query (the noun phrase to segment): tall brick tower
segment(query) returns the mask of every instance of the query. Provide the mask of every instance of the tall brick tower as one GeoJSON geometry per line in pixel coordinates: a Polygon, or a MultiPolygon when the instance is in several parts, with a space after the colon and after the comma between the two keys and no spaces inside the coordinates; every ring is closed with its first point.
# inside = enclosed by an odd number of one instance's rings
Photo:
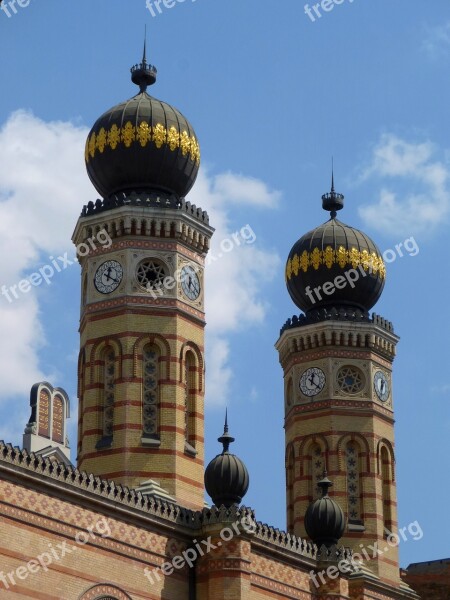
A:
{"type": "Polygon", "coordinates": [[[294,302],[305,313],[289,320],[282,329],[276,346],[284,373],[287,494],[287,526],[289,531],[305,537],[304,518],[308,504],[318,496],[317,484],[326,470],[334,483],[333,496],[347,515],[347,525],[341,543],[362,554],[365,565],[375,576],[394,586],[400,586],[398,558],[398,551],[389,533],[397,530],[393,403],[391,373],[398,337],[394,334],[392,324],[377,315],[369,316],[369,311],[382,294],[385,278],[385,268],[380,251],[367,235],[338,221],[336,214],[343,206],[343,195],[335,193],[333,180],[331,192],[322,196],[323,208],[331,213],[331,218],[325,223],[301,237],[292,248],[287,262],[286,277],[288,290],[294,302]],[[381,554],[371,548],[376,543],[381,554]]]}
{"type": "Polygon", "coordinates": [[[90,178],[102,198],[84,207],[73,236],[80,257],[82,285],[80,330],[79,383],[78,468],[132,487],[147,488],[169,496],[186,506],[197,509],[204,506],[204,262],[212,233],[207,214],[183,199],[196,180],[200,158],[199,146],[193,128],[181,113],[171,106],[150,96],[146,90],[156,79],[156,69],[147,63],[145,49],[142,63],[132,68],[132,79],[141,89],[136,96],[106,112],[93,126],[86,143],[86,166],[90,178]]]}

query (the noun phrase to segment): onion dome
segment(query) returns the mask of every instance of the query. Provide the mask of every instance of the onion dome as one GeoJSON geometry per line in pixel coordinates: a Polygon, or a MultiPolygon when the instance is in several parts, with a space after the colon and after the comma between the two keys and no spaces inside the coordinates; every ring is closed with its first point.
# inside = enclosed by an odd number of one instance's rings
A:
{"type": "Polygon", "coordinates": [[[386,270],[382,256],[376,244],[364,233],[339,221],[336,217],[337,211],[343,208],[344,196],[335,192],[334,185],[334,176],[332,176],[331,192],[322,196],[322,205],[325,211],[330,211],[331,218],[323,224],[302,236],[291,249],[286,266],[286,280],[289,293],[295,304],[308,315],[322,309],[356,309],[365,314],[373,307],[381,295],[385,282],[386,270]]]}
{"type": "Polygon", "coordinates": [[[147,63],[145,44],[142,62],[131,69],[131,79],[141,89],[137,95],[105,112],[96,122],[90,131],[86,144],[85,160],[88,174],[94,186],[103,198],[123,192],[161,192],[181,198],[187,194],[193,185],[197,176],[200,162],[200,150],[194,130],[186,118],[175,108],[166,103],[154,98],[147,93],[147,87],[155,83],[157,71],[155,67],[147,63]]]}
{"type": "Polygon", "coordinates": [[[204,477],[206,490],[215,505],[219,507],[223,505],[228,509],[233,505],[240,505],[242,499],[248,491],[249,483],[249,475],[245,464],[236,456],[229,453],[229,445],[236,440],[229,435],[227,418],[226,416],[224,431],[223,435],[217,440],[223,444],[223,452],[212,460],[206,468],[204,477]]]}
{"type": "Polygon", "coordinates": [[[344,513],[340,506],[329,497],[328,490],[333,484],[327,477],[325,472],[322,480],[318,482],[318,486],[321,490],[322,496],[308,506],[305,516],[305,528],[307,533],[310,538],[319,548],[324,545],[328,548],[337,544],[344,532],[346,524],[344,513]]]}

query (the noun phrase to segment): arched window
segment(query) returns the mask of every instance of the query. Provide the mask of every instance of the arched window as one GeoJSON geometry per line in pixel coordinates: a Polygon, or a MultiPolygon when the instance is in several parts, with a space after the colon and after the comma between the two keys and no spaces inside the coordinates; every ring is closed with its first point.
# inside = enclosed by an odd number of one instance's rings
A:
{"type": "Polygon", "coordinates": [[[286,465],[286,473],[287,495],[287,531],[289,532],[293,531],[294,527],[294,497],[295,499],[294,490],[295,470],[295,466],[294,451],[291,445],[288,449],[286,465]]]}
{"type": "Polygon", "coordinates": [[[323,477],[326,469],[324,454],[320,444],[315,443],[311,446],[310,461],[310,496],[311,500],[317,499],[321,494],[318,483],[323,477]]]}
{"type": "Polygon", "coordinates": [[[347,482],[348,519],[349,524],[362,524],[361,488],[360,450],[359,446],[354,441],[347,443],[345,450],[345,458],[347,482]]]}
{"type": "Polygon", "coordinates": [[[160,387],[159,383],[160,377],[160,352],[158,347],[148,343],[143,350],[143,361],[142,365],[143,373],[143,412],[142,416],[143,424],[143,435],[142,442],[151,444],[152,441],[159,441],[159,403],[160,387]]]}
{"type": "Polygon", "coordinates": [[[380,455],[381,461],[382,483],[383,514],[383,520],[384,528],[391,532],[392,532],[393,528],[392,505],[393,498],[392,497],[392,468],[389,453],[386,447],[382,446],[380,455]]]}
{"type": "Polygon", "coordinates": [[[53,441],[61,444],[64,443],[64,424],[65,420],[64,409],[64,404],[63,400],[59,395],[55,395],[53,400],[52,423],[52,439],[53,441]]]}
{"type": "Polygon", "coordinates": [[[25,430],[25,435],[36,435],[55,443],[68,448],[66,422],[70,415],[70,404],[69,399],[65,391],[60,388],[54,388],[49,382],[40,382],[33,385],[31,391],[30,396],[31,416],[25,430]]]}
{"type": "Polygon", "coordinates": [[[102,437],[96,445],[97,448],[107,447],[111,446],[113,438],[114,422],[115,385],[115,355],[114,350],[110,347],[106,347],[102,352],[101,366],[103,393],[103,410],[101,416],[100,428],[102,432],[102,437]]]}
{"type": "Polygon", "coordinates": [[[81,451],[82,445],[83,431],[84,403],[85,385],[84,385],[86,373],[85,355],[85,351],[86,350],[82,349],[79,354],[78,367],[78,396],[79,400],[78,423],[78,434],[77,453],[79,457],[81,451]]]}
{"type": "Polygon", "coordinates": [[[185,373],[184,377],[185,389],[185,449],[188,454],[196,454],[196,425],[195,421],[196,417],[196,366],[195,357],[192,351],[187,351],[185,358],[185,373]]]}
{"type": "Polygon", "coordinates": [[[45,389],[41,389],[39,396],[38,424],[38,435],[45,437],[50,437],[50,414],[51,402],[50,393],[45,389]]]}
{"type": "Polygon", "coordinates": [[[95,585],[85,592],[80,598],[80,600],[131,600],[130,596],[122,590],[115,586],[107,584],[99,584],[95,585]]]}

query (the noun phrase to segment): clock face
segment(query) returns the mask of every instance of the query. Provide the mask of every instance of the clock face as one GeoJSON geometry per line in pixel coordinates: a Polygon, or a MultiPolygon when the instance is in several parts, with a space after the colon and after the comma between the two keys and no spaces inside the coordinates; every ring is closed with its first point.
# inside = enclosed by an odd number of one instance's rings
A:
{"type": "Polygon", "coordinates": [[[120,263],[114,260],[110,260],[101,264],[98,268],[95,274],[94,283],[96,288],[100,293],[107,294],[111,293],[118,287],[122,280],[123,276],[123,269],[120,263]]]}
{"type": "Polygon", "coordinates": [[[199,297],[200,293],[200,282],[196,272],[192,266],[187,265],[182,268],[181,275],[181,287],[184,294],[189,300],[195,300],[199,297]]]}
{"type": "Polygon", "coordinates": [[[377,371],[374,375],[374,388],[376,393],[378,397],[382,402],[386,402],[389,396],[390,389],[389,388],[389,384],[386,375],[381,371],[377,371]]]}
{"type": "Polygon", "coordinates": [[[306,396],[311,397],[316,395],[322,391],[325,385],[326,379],[324,372],[318,368],[314,367],[306,370],[301,376],[299,384],[301,392],[306,396]]]}

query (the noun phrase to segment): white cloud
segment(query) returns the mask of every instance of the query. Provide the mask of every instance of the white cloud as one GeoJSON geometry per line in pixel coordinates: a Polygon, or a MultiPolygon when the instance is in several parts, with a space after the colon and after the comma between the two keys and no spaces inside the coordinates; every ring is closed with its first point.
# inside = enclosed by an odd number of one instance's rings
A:
{"type": "Polygon", "coordinates": [[[228,333],[238,331],[263,322],[268,307],[264,300],[264,289],[274,277],[280,264],[280,257],[271,249],[263,249],[258,241],[258,229],[252,221],[239,223],[234,229],[230,222],[229,205],[238,202],[242,206],[246,205],[263,209],[278,206],[279,192],[269,190],[263,182],[249,178],[248,182],[242,175],[236,176],[230,173],[211,177],[206,170],[202,170],[188,199],[209,212],[210,222],[216,229],[212,239],[206,274],[206,311],[207,325],[206,332],[207,354],[207,402],[223,405],[227,402],[232,375],[229,368],[230,342],[225,338],[228,333]]]}
{"type": "Polygon", "coordinates": [[[436,27],[426,27],[425,34],[422,44],[422,48],[431,58],[436,59],[441,58],[443,55],[450,56],[450,21],[436,27]]]}
{"type": "MultiPolygon", "coordinates": [[[[0,163],[0,285],[16,285],[26,272],[40,267],[50,255],[71,249],[71,235],[83,204],[98,197],[86,174],[84,164],[84,143],[89,130],[67,122],[45,122],[24,111],[18,111],[12,115],[0,130],[0,147],[4,149],[0,163]]],[[[230,332],[262,322],[267,308],[262,298],[262,287],[274,274],[279,259],[272,253],[231,234],[236,230],[231,226],[229,204],[266,208],[275,206],[279,197],[279,192],[270,191],[263,182],[230,173],[211,177],[203,169],[189,199],[208,211],[216,231],[211,250],[217,259],[209,265],[207,275],[207,341],[207,402],[220,404],[226,402],[232,375],[229,358],[232,345],[227,336],[230,332]],[[233,248],[225,253],[220,243],[225,239],[234,239],[233,248]]],[[[31,385],[43,378],[63,387],[65,382],[57,381],[54,373],[44,373],[40,365],[46,342],[41,322],[39,298],[33,291],[11,304],[0,294],[0,407],[3,403],[3,420],[8,439],[19,439],[28,416],[28,396],[31,385]],[[15,410],[5,411],[5,403],[14,400],[15,410]]],[[[246,224],[241,223],[237,232],[246,224]]]]}
{"type": "Polygon", "coordinates": [[[227,173],[217,175],[214,179],[214,192],[230,203],[245,203],[251,205],[273,208],[277,205],[281,197],[280,192],[269,190],[264,182],[257,179],[227,172],[227,173]]]}
{"type": "MultiPolygon", "coordinates": [[[[84,198],[92,197],[93,189],[83,170],[83,150],[87,129],[61,122],[46,123],[23,110],[12,115],[0,130],[0,147],[4,149],[0,163],[0,241],[1,273],[0,286],[18,285],[26,269],[39,267],[50,255],[71,248],[70,237],[84,198]]],[[[52,373],[44,373],[40,367],[40,352],[45,351],[45,333],[41,325],[38,298],[34,293],[20,294],[20,299],[10,303],[4,294],[0,298],[0,403],[14,401],[14,410],[3,416],[4,430],[8,432],[7,439],[19,439],[29,414],[28,397],[32,383],[44,379],[52,379],[52,373]]]]}
{"type": "Polygon", "coordinates": [[[362,173],[359,182],[370,181],[372,186],[375,181],[380,187],[378,201],[359,209],[361,217],[374,228],[380,231],[410,235],[419,232],[428,232],[444,222],[450,211],[450,197],[449,188],[450,174],[449,167],[436,157],[437,149],[431,142],[410,143],[392,134],[384,134],[375,148],[371,163],[362,173]]]}

